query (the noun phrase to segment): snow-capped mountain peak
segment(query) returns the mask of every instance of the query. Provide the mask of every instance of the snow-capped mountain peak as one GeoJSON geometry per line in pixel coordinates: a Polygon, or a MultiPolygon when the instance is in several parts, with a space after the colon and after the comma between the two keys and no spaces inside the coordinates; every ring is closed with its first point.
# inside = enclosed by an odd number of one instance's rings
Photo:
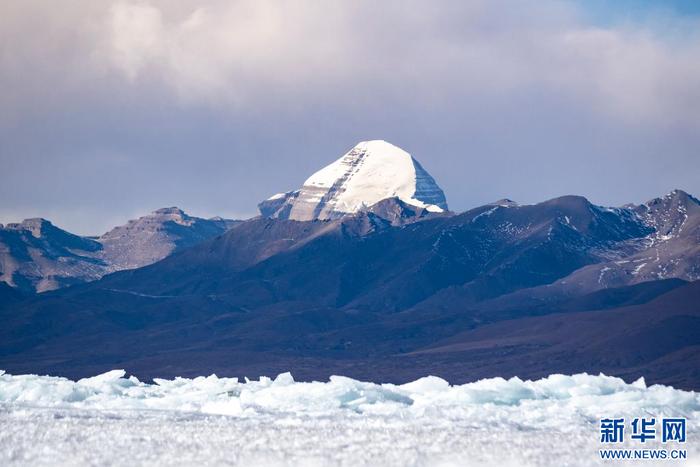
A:
{"type": "Polygon", "coordinates": [[[442,212],[448,209],[444,193],[435,181],[409,153],[394,145],[382,140],[362,141],[336,161],[316,172],[307,179],[300,190],[277,194],[262,202],[259,207],[263,216],[299,220],[326,219],[338,218],[346,214],[358,212],[386,199],[397,198],[406,203],[433,212],[442,212]]]}

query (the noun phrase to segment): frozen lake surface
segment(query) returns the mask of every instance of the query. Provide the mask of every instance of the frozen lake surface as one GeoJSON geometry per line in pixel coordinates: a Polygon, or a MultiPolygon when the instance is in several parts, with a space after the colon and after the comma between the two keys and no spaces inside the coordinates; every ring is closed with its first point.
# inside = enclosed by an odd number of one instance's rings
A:
{"type": "MultiPolygon", "coordinates": [[[[203,377],[192,379],[156,380],[156,384],[145,384],[117,370],[75,382],[63,378],[0,374],[0,465],[397,465],[613,465],[621,462],[600,460],[599,419],[609,417],[684,417],[688,419],[687,443],[673,446],[687,450],[688,460],[680,464],[673,461],[659,461],[657,465],[700,465],[696,423],[700,414],[700,395],[662,386],[647,387],[641,380],[629,385],[617,378],[585,375],[555,375],[536,381],[495,378],[453,387],[440,378],[427,377],[405,385],[373,384],[335,376],[328,382],[296,383],[289,374],[240,382],[234,378],[203,377]]],[[[657,440],[643,444],[628,439],[620,448],[663,448],[657,440]]]]}

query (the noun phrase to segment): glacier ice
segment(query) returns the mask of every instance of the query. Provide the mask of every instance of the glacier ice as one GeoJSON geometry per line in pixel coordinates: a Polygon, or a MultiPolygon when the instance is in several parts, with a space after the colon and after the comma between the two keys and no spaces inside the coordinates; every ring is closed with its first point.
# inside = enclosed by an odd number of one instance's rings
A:
{"type": "MultiPolygon", "coordinates": [[[[462,465],[468,460],[479,464],[550,465],[591,465],[597,462],[599,418],[609,417],[686,417],[689,421],[689,439],[695,439],[700,411],[700,394],[659,385],[647,386],[642,379],[630,384],[618,378],[601,375],[554,375],[535,381],[493,378],[456,386],[432,375],[403,385],[363,382],[336,375],[326,382],[296,382],[289,372],[252,381],[216,377],[155,379],[153,384],[146,384],[118,369],[103,374],[75,381],[60,377],[0,374],[0,465],[50,464],[57,454],[69,464],[113,464],[154,463],[184,465],[197,461],[198,456],[207,456],[208,464],[351,465],[462,465]],[[117,460],[125,448],[138,453],[137,458],[117,460]]],[[[698,443],[688,444],[689,457],[699,459],[698,443]]]]}

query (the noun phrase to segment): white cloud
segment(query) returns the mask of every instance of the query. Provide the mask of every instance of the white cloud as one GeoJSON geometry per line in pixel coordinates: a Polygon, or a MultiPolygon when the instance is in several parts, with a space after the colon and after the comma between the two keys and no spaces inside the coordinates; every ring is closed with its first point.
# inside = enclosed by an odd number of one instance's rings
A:
{"type": "Polygon", "coordinates": [[[110,12],[112,33],[111,37],[112,57],[114,65],[123,71],[129,79],[134,80],[147,64],[160,60],[166,51],[165,34],[161,11],[156,7],[146,4],[134,4],[118,3],[111,6],[110,12]]]}
{"type": "Polygon", "coordinates": [[[82,232],[95,232],[115,215],[123,218],[164,205],[181,204],[199,212],[254,212],[256,202],[280,190],[291,188],[360,139],[386,138],[414,153],[443,185],[452,208],[460,209],[507,196],[527,203],[566,193],[583,194],[600,203],[638,202],[677,187],[696,193],[700,120],[700,25],[697,17],[660,16],[609,25],[593,24],[579,7],[586,2],[481,0],[461,1],[358,1],[144,0],[46,2],[42,0],[0,1],[0,199],[16,213],[49,213],[53,220],[79,224],[82,232]],[[77,205],[94,213],[74,222],[77,205]]]}
{"type": "Polygon", "coordinates": [[[28,107],[24,101],[50,93],[49,102],[99,79],[106,88],[130,86],[142,93],[150,88],[170,90],[184,103],[200,103],[249,108],[302,105],[308,98],[348,107],[383,106],[402,100],[433,106],[469,97],[506,99],[537,87],[571,100],[572,105],[630,122],[700,122],[700,42],[699,21],[664,17],[660,27],[674,32],[672,40],[656,33],[650,23],[604,28],[587,23],[572,4],[557,2],[516,2],[501,0],[474,0],[467,2],[338,2],[247,0],[209,2],[146,0],[110,2],[78,1],[60,5],[29,1],[3,4],[0,8],[0,86],[13,92],[0,98],[10,108],[28,107]],[[44,88],[47,79],[54,83],[50,92],[44,88]]]}
{"type": "Polygon", "coordinates": [[[531,3],[528,8],[514,8],[512,2],[482,0],[460,3],[399,2],[378,4],[370,2],[278,2],[245,0],[234,2],[209,2],[206,7],[171,8],[172,3],[115,3],[109,10],[110,62],[131,81],[141,78],[158,81],[172,88],[183,101],[225,102],[240,105],[272,105],[280,99],[284,105],[316,95],[353,105],[385,105],[375,99],[398,99],[408,95],[420,105],[451,100],[456,96],[489,95],[498,100],[538,86],[566,96],[574,103],[626,121],[699,121],[700,39],[691,33],[684,42],[668,42],[648,29],[602,28],[586,24],[574,9],[543,2],[531,3]]]}

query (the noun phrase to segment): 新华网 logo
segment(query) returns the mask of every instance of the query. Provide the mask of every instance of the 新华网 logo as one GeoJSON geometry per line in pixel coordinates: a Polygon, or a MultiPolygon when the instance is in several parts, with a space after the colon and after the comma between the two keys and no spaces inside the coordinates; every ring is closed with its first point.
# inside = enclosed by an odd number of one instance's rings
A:
{"type": "Polygon", "coordinates": [[[603,449],[599,451],[601,459],[655,459],[659,460],[668,459],[687,459],[687,453],[686,449],[656,449],[646,448],[645,442],[656,440],[664,444],[669,443],[686,443],[686,418],[662,418],[658,424],[656,418],[639,417],[633,419],[627,425],[624,418],[605,418],[600,420],[600,442],[607,444],[625,443],[627,434],[631,440],[639,443],[645,448],[627,449],[603,449]]]}
{"type": "MultiPolygon", "coordinates": [[[[621,443],[625,441],[625,422],[624,418],[606,418],[600,420],[600,443],[621,443]]],[[[681,443],[685,443],[686,439],[686,418],[665,418],[661,420],[661,434],[660,438],[663,443],[675,441],[681,443]]],[[[657,439],[657,424],[655,418],[634,418],[629,425],[631,429],[631,439],[644,443],[648,440],[653,440],[657,439]]]]}

